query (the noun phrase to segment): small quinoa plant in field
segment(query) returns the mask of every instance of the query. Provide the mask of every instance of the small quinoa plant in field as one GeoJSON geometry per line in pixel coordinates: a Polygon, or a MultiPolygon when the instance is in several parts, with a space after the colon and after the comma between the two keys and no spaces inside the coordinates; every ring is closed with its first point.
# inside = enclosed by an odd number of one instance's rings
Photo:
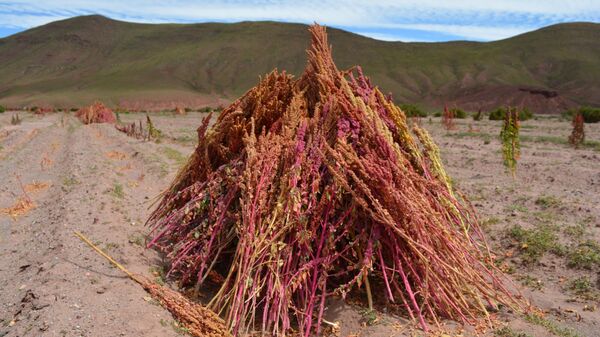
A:
{"type": "Polygon", "coordinates": [[[509,107],[506,110],[504,121],[500,135],[502,146],[502,151],[505,167],[515,176],[517,161],[520,156],[520,151],[519,132],[520,126],[518,109],[509,107]]]}
{"type": "Polygon", "coordinates": [[[577,113],[573,118],[572,124],[573,128],[572,132],[568,139],[570,144],[577,148],[584,142],[585,138],[584,123],[584,119],[582,113],[577,113]]]}
{"type": "Polygon", "coordinates": [[[446,130],[453,130],[455,127],[454,120],[455,116],[455,112],[454,109],[448,109],[445,105],[444,108],[442,116],[442,121],[444,126],[446,130]]]}

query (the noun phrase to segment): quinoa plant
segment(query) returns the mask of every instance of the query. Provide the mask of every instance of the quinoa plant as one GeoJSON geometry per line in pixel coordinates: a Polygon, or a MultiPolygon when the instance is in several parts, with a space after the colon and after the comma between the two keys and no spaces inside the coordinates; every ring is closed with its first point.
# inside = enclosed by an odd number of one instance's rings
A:
{"type": "Polygon", "coordinates": [[[584,119],[582,113],[577,113],[573,118],[572,124],[573,128],[572,132],[568,139],[570,144],[577,148],[584,142],[585,138],[584,123],[584,119]]]}
{"type": "Polygon", "coordinates": [[[506,109],[504,121],[500,135],[502,146],[502,152],[505,166],[511,173],[514,177],[516,173],[516,168],[517,162],[520,156],[520,152],[519,131],[520,127],[519,118],[519,114],[516,108],[509,108],[506,109]]]}

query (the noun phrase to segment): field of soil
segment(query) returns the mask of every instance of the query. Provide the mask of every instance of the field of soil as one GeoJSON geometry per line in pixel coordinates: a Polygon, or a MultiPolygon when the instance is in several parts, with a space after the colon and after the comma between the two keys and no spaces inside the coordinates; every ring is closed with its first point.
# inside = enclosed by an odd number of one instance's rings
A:
{"type": "MultiPolygon", "coordinates": [[[[154,113],[152,120],[165,136],[160,142],[143,142],[129,137],[107,124],[83,125],[71,116],[59,113],[37,116],[22,112],[23,123],[11,126],[12,111],[0,114],[0,298],[0,336],[178,336],[186,333],[173,317],[140,288],[74,236],[73,231],[81,231],[130,270],[175,287],[173,280],[165,279],[164,262],[156,252],[144,247],[149,229],[144,223],[156,198],[168,185],[196,145],[196,129],[204,115],[197,112],[182,116],[154,113]]],[[[586,124],[587,143],[580,149],[570,148],[566,141],[571,129],[570,122],[547,118],[523,122],[521,132],[521,156],[515,179],[503,167],[498,136],[501,121],[458,120],[456,130],[446,131],[437,117],[420,121],[432,134],[439,146],[447,169],[455,185],[471,200],[479,215],[499,264],[523,295],[531,301],[537,313],[525,315],[500,310],[495,316],[497,327],[477,330],[483,336],[600,336],[600,124],[586,124]]],[[[349,301],[334,300],[327,304],[326,321],[339,324],[338,336],[425,336],[413,324],[381,307],[377,314],[367,314],[349,301]]],[[[472,336],[476,330],[448,321],[444,327],[448,335],[472,336]]],[[[141,114],[120,115],[124,123],[146,118],[141,114]]]]}

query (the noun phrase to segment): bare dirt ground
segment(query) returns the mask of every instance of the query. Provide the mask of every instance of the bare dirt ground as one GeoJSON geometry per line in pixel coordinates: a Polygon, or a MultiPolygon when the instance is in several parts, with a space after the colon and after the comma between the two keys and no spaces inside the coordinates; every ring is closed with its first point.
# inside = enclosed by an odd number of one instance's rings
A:
{"type": "MultiPolygon", "coordinates": [[[[185,116],[153,115],[153,121],[166,136],[160,143],[144,142],[130,138],[108,125],[82,125],[75,119],[59,113],[41,117],[25,114],[22,125],[10,126],[11,111],[0,115],[0,279],[0,336],[176,336],[184,333],[171,316],[143,291],[76,238],[72,231],[81,231],[132,271],[164,282],[163,262],[156,252],[143,248],[148,229],[144,224],[156,196],[167,186],[196,144],[196,129],[204,115],[194,112],[185,116]],[[7,213],[19,201],[28,198],[35,204],[14,217],[7,213]]],[[[479,213],[490,243],[502,267],[525,296],[545,314],[541,318],[502,311],[496,315],[500,325],[482,334],[489,336],[600,336],[600,156],[600,124],[586,124],[588,145],[576,151],[564,144],[571,128],[568,122],[544,119],[524,122],[522,130],[522,154],[515,180],[503,168],[498,137],[500,122],[461,120],[454,131],[444,131],[438,118],[421,122],[431,132],[441,149],[446,166],[455,183],[472,202],[479,213]]],[[[341,301],[331,301],[326,320],[340,323],[340,336],[425,336],[402,317],[382,312],[366,314],[359,308],[341,301]]],[[[474,329],[447,322],[447,335],[474,336],[474,329]]],[[[125,123],[144,118],[142,114],[120,115],[125,123]]]]}

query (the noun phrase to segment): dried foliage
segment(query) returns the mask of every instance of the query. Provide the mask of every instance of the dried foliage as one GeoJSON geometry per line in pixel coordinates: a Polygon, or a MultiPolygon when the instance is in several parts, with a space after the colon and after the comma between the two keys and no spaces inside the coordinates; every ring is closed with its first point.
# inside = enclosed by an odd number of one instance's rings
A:
{"type": "Polygon", "coordinates": [[[116,121],[116,117],[113,111],[99,102],[96,102],[88,107],[84,107],[78,110],[74,115],[79,118],[81,122],[85,124],[98,123],[109,123],[114,124],[116,121]]]}
{"type": "Polygon", "coordinates": [[[80,232],[73,233],[98,253],[127,275],[131,279],[141,285],[147,292],[173,315],[185,328],[190,335],[197,337],[227,337],[231,336],[228,332],[223,321],[218,315],[199,304],[192,302],[176,291],[169,289],[168,287],[159,285],[140,275],[133,274],[95,245],[80,232]]]}
{"type": "Polygon", "coordinates": [[[510,107],[506,109],[503,126],[500,134],[502,145],[502,150],[505,167],[510,171],[513,176],[515,175],[517,162],[520,156],[520,151],[519,132],[520,126],[518,109],[510,107]]]}
{"type": "Polygon", "coordinates": [[[171,264],[170,274],[179,277],[183,285],[215,283],[220,287],[208,307],[222,315],[235,336],[257,329],[266,334],[285,335],[295,326],[304,337],[319,331],[327,298],[360,291],[372,300],[371,285],[377,284],[390,302],[397,303],[426,330],[444,317],[475,325],[500,303],[517,309],[521,305],[502,285],[502,275],[494,265],[472,208],[453,188],[440,160],[438,148],[426,131],[418,126],[409,127],[404,113],[363,75],[360,67],[344,72],[338,70],[332,59],[324,28],[313,25],[308,66],[299,79],[274,71],[220,114],[213,127],[208,129],[210,115],[198,129],[198,146],[163,197],[149,219],[154,235],[149,245],[167,253],[171,264]]]}
{"type": "Polygon", "coordinates": [[[585,139],[584,122],[584,118],[581,113],[577,113],[573,118],[572,124],[573,128],[572,132],[568,139],[570,144],[577,148],[583,143],[585,139]]]}
{"type": "Polygon", "coordinates": [[[453,130],[455,127],[454,119],[455,117],[454,112],[455,114],[454,109],[448,109],[446,105],[445,104],[442,116],[442,122],[446,130],[453,130]]]}
{"type": "Polygon", "coordinates": [[[124,133],[131,137],[138,139],[147,140],[159,140],[162,136],[162,132],[154,126],[154,125],[148,114],[146,116],[146,128],[143,127],[142,121],[138,121],[138,123],[133,122],[129,124],[123,125],[115,125],[115,128],[119,131],[124,133]]]}

